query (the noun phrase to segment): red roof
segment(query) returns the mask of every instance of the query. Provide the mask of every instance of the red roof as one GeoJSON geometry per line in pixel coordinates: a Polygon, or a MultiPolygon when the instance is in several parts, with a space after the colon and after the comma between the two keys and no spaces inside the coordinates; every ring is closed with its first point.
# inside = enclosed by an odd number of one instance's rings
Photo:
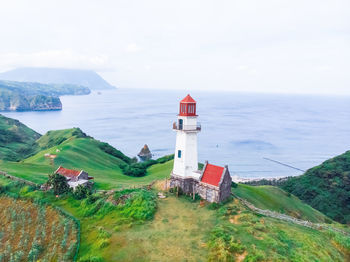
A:
{"type": "Polygon", "coordinates": [[[64,168],[60,166],[56,171],[55,173],[62,175],[66,177],[70,177],[71,178],[76,177],[82,172],[77,170],[72,170],[64,168]]]}
{"type": "Polygon", "coordinates": [[[180,103],[196,103],[196,101],[188,94],[185,98],[180,101],[180,103]]]}
{"type": "Polygon", "coordinates": [[[222,175],[223,175],[224,167],[222,167],[210,164],[207,164],[203,173],[201,180],[201,182],[215,186],[217,186],[218,188],[222,175]]]}

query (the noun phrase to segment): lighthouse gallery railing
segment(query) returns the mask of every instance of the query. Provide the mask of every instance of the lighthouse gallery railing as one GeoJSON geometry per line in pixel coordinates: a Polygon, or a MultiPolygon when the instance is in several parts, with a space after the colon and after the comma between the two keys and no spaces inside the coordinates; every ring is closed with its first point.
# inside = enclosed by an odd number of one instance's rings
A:
{"type": "Polygon", "coordinates": [[[200,131],[201,129],[201,124],[199,123],[196,124],[198,125],[179,125],[178,123],[174,122],[173,125],[173,129],[176,130],[193,131],[200,131]]]}

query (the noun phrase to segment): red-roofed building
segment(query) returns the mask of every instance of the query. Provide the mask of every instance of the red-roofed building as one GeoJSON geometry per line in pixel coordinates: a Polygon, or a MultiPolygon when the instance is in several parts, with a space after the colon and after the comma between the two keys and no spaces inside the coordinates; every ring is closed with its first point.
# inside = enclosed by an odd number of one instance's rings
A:
{"type": "Polygon", "coordinates": [[[218,166],[210,164],[207,163],[204,168],[203,174],[202,174],[201,178],[201,182],[211,185],[215,186],[219,186],[219,184],[223,174],[223,172],[225,168],[223,167],[218,166]]]}
{"type": "Polygon", "coordinates": [[[53,173],[58,174],[59,174],[65,177],[66,177],[68,184],[71,188],[75,189],[76,186],[81,185],[87,186],[93,178],[88,176],[88,173],[83,170],[77,170],[67,169],[61,166],[53,173]]]}
{"type": "Polygon", "coordinates": [[[227,166],[223,167],[218,166],[210,164],[206,161],[204,168],[203,166],[202,174],[199,180],[200,181],[197,190],[198,194],[203,198],[210,202],[221,202],[230,197],[231,193],[231,186],[232,180],[227,166]]]}

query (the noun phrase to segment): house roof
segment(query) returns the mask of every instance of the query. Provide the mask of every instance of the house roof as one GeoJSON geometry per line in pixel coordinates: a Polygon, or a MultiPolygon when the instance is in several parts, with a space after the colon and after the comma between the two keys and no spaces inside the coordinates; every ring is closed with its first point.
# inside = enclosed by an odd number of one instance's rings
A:
{"type": "Polygon", "coordinates": [[[210,164],[207,164],[204,171],[203,170],[203,174],[201,178],[201,182],[215,186],[217,186],[218,187],[222,176],[223,176],[224,167],[222,167],[210,164]]]}
{"type": "Polygon", "coordinates": [[[82,171],[67,169],[60,166],[55,172],[56,173],[70,178],[77,177],[82,171]]]}
{"type": "Polygon", "coordinates": [[[180,101],[180,103],[196,103],[196,101],[188,94],[185,98],[180,101]]]}

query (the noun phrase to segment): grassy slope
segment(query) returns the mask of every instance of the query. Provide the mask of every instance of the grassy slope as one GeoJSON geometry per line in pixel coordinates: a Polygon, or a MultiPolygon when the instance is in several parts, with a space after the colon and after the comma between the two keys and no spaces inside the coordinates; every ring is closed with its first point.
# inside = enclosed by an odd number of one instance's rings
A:
{"type": "MultiPolygon", "coordinates": [[[[348,245],[346,252],[335,240],[333,236],[326,231],[317,230],[311,229],[271,218],[257,215],[246,209],[238,200],[232,201],[222,208],[219,209],[219,213],[224,215],[218,215],[219,219],[218,224],[220,228],[226,228],[226,236],[233,236],[233,242],[240,243],[244,250],[240,258],[245,261],[348,261],[349,257],[350,246],[348,245]]],[[[222,247],[219,245],[211,249],[210,256],[222,254],[222,247]]],[[[348,244],[350,239],[347,239],[348,244]]]]}
{"type": "Polygon", "coordinates": [[[69,219],[67,219],[50,206],[41,206],[30,201],[20,200],[2,196],[0,199],[0,217],[1,239],[7,245],[0,245],[0,261],[28,261],[40,259],[47,261],[51,259],[61,261],[67,261],[71,260],[75,254],[77,238],[76,237],[76,225],[69,219]],[[37,244],[37,249],[34,248],[37,244]]]}
{"type": "Polygon", "coordinates": [[[283,189],[293,194],[313,207],[335,220],[342,223],[350,223],[350,151],[348,151],[343,154],[326,161],[320,165],[310,169],[303,175],[290,178],[281,185],[283,189]]]}
{"type": "Polygon", "coordinates": [[[101,142],[87,136],[78,129],[68,129],[66,130],[52,131],[40,138],[36,143],[42,148],[53,146],[39,152],[35,155],[19,163],[7,162],[0,162],[0,169],[16,176],[38,183],[42,183],[46,182],[48,174],[52,173],[56,169],[61,165],[67,168],[78,169],[83,169],[88,172],[90,176],[94,176],[96,184],[99,189],[106,189],[127,187],[148,184],[154,180],[163,178],[169,175],[172,167],[172,161],[162,164],[155,165],[149,168],[147,176],[143,177],[129,177],[124,175],[119,165],[126,162],[105,152],[100,148],[101,142]],[[53,154],[57,156],[52,167],[50,159],[45,158],[45,154],[53,154]],[[60,145],[52,146],[56,144],[60,145]]]}
{"type": "Polygon", "coordinates": [[[296,197],[284,191],[279,188],[271,186],[252,186],[240,184],[239,183],[238,187],[233,189],[233,193],[242,198],[246,199],[257,207],[263,209],[268,209],[272,210],[299,218],[304,220],[308,220],[312,222],[324,222],[327,218],[323,214],[309,206],[310,205],[305,204],[296,197]]]}
{"type": "Polygon", "coordinates": [[[177,261],[181,260],[196,261],[206,261],[207,251],[205,247],[205,237],[213,226],[215,221],[214,212],[206,209],[202,209],[184,199],[177,200],[176,198],[172,197],[158,202],[158,210],[153,220],[142,224],[127,224],[123,226],[118,226],[118,216],[113,212],[100,219],[79,217],[79,207],[74,200],[54,200],[57,205],[67,210],[80,219],[82,228],[81,241],[80,257],[90,254],[93,256],[103,257],[106,261],[177,261]],[[95,248],[95,244],[97,237],[99,228],[102,228],[111,234],[110,241],[110,245],[105,248],[95,248]],[[114,230],[117,224],[118,230],[114,230]]]}
{"type": "Polygon", "coordinates": [[[13,161],[17,161],[21,158],[23,158],[34,152],[36,149],[35,141],[40,137],[40,135],[17,120],[5,117],[0,114],[0,159],[8,160],[13,161]]]}
{"type": "MultiPolygon", "coordinates": [[[[177,198],[173,195],[169,195],[167,199],[159,199],[157,211],[153,220],[140,224],[136,223],[120,225],[117,213],[111,211],[101,218],[95,217],[81,217],[79,201],[70,197],[56,199],[51,193],[32,192],[32,196],[36,195],[47,200],[71,213],[81,221],[81,246],[79,254],[80,258],[89,254],[96,257],[101,257],[108,261],[205,261],[209,258],[218,262],[218,257],[228,254],[232,260],[235,257],[247,261],[345,261],[349,258],[342,248],[337,243],[333,236],[324,231],[313,230],[267,217],[258,216],[249,211],[237,200],[231,201],[220,208],[212,211],[207,207],[201,207],[198,202],[193,203],[183,197],[177,198]],[[210,244],[213,228],[220,229],[227,229],[225,235],[221,235],[213,241],[218,241],[220,237],[224,237],[228,242],[232,241],[240,243],[244,252],[240,255],[236,253],[232,255],[222,242],[218,245],[210,244]],[[101,229],[110,233],[109,244],[102,248],[97,247],[99,233],[101,229]]],[[[6,183],[6,179],[0,178],[0,184],[6,183]]]]}

